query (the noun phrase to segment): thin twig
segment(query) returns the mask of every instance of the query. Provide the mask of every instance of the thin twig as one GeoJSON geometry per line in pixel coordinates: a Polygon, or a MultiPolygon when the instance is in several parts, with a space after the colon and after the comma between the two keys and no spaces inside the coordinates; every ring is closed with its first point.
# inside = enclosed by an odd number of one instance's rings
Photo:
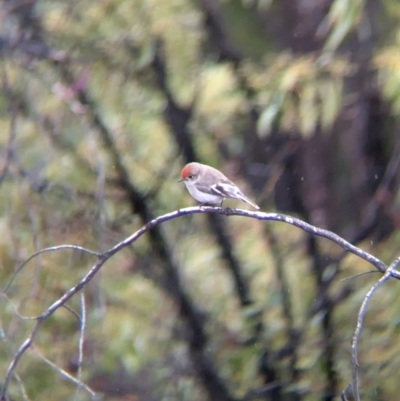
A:
{"type": "Polygon", "coordinates": [[[371,271],[359,273],[359,274],[354,275],[340,279],[342,282],[354,279],[364,275],[367,275],[373,273],[379,273],[379,271],[375,270],[371,270],[371,271]]]}
{"type": "Polygon", "coordinates": [[[37,316],[24,316],[20,314],[18,309],[19,309],[5,293],[0,293],[0,296],[6,300],[11,307],[14,313],[22,320],[35,320],[39,317],[37,316]]]}
{"type": "Polygon", "coordinates": [[[66,304],[62,305],[62,307],[64,307],[66,309],[76,317],[80,325],[81,325],[81,318],[77,312],[66,304]]]}
{"type": "Polygon", "coordinates": [[[30,334],[26,340],[22,343],[18,350],[14,355],[8,367],[1,393],[0,398],[1,401],[6,401],[6,394],[11,378],[18,363],[20,359],[25,352],[32,344],[42,323],[42,319],[38,319],[30,334]]]}
{"type": "Polygon", "coordinates": [[[86,321],[86,307],[85,296],[83,291],[81,291],[81,309],[80,328],[80,332],[78,352],[78,369],[77,378],[78,382],[77,386],[74,400],[76,401],[79,393],[80,388],[83,386],[82,379],[82,370],[83,356],[84,336],[86,321]]]}
{"type": "MultiPolygon", "coordinates": [[[[15,372],[14,375],[15,380],[17,381],[24,401],[31,401],[31,400],[28,395],[24,384],[18,373],[15,372]]],[[[6,345],[5,349],[7,353],[11,353],[12,346],[8,343],[8,339],[7,339],[5,331],[3,329],[1,319],[0,321],[0,338],[5,345],[6,345]]]]}
{"type": "Polygon", "coordinates": [[[14,375],[14,376],[20,387],[20,388],[24,401],[31,401],[31,400],[28,395],[24,384],[21,378],[20,377],[16,372],[14,375]]]}
{"type": "Polygon", "coordinates": [[[58,373],[63,377],[72,382],[82,388],[86,391],[94,398],[97,396],[97,393],[79,379],[71,375],[70,373],[63,369],[58,366],[50,360],[47,358],[35,348],[33,350],[34,354],[58,373]]]}
{"type": "Polygon", "coordinates": [[[346,388],[342,391],[341,396],[341,401],[348,401],[347,396],[346,398],[346,393],[348,392],[351,387],[351,384],[348,384],[346,388]]]}
{"type": "Polygon", "coordinates": [[[368,303],[373,295],[377,289],[392,277],[394,276],[395,270],[400,263],[400,258],[396,258],[391,264],[388,268],[383,276],[373,285],[364,298],[363,302],[360,308],[358,315],[356,328],[353,337],[351,349],[352,351],[352,362],[353,366],[352,379],[352,389],[355,401],[360,401],[360,398],[358,386],[358,369],[359,367],[357,354],[358,344],[361,333],[363,326],[363,321],[366,311],[368,303]]]}
{"type": "Polygon", "coordinates": [[[2,291],[2,293],[5,293],[9,288],[16,277],[26,264],[28,263],[34,258],[44,253],[52,252],[62,250],[68,249],[80,251],[85,252],[93,256],[100,257],[100,254],[94,251],[79,246],[73,245],[59,245],[61,246],[57,246],[45,248],[33,254],[22,263],[16,270],[10,280],[2,291]]]}

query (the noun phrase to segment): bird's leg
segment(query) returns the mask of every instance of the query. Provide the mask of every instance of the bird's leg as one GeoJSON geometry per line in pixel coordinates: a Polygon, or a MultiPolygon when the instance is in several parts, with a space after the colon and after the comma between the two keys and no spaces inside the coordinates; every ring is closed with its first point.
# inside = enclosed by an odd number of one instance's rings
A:
{"type": "MultiPolygon", "coordinates": [[[[229,216],[231,212],[231,208],[229,207],[227,207],[224,209],[225,211],[226,216],[229,216]]],[[[220,204],[221,209],[223,204],[223,203],[225,199],[226,198],[223,198],[220,204]]]]}

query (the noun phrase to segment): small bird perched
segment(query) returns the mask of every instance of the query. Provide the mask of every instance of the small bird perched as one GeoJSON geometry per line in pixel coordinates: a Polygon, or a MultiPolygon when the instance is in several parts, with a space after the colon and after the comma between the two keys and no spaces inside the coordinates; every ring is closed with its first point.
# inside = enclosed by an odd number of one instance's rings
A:
{"type": "Polygon", "coordinates": [[[258,210],[260,208],[242,193],[238,187],[219,171],[213,167],[198,163],[193,162],[184,166],[181,172],[181,179],[178,181],[183,181],[190,194],[201,204],[218,205],[222,206],[223,201],[227,198],[236,199],[249,204],[258,210]]]}

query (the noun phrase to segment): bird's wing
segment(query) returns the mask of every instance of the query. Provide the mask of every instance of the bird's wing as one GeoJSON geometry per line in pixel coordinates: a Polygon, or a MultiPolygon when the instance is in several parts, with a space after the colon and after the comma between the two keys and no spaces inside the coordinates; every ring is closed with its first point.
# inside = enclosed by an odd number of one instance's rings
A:
{"type": "Polygon", "coordinates": [[[211,186],[202,185],[198,183],[196,185],[198,189],[202,192],[212,195],[214,195],[226,198],[235,197],[236,190],[237,192],[238,190],[240,194],[240,191],[232,182],[227,179],[223,179],[225,180],[221,180],[218,184],[215,184],[211,186]]]}
{"type": "Polygon", "coordinates": [[[197,182],[196,186],[198,190],[204,193],[212,195],[220,196],[224,197],[224,195],[219,192],[220,191],[215,190],[214,186],[209,187],[205,185],[202,185],[198,183],[197,182]]]}
{"type": "Polygon", "coordinates": [[[229,180],[225,178],[226,179],[222,179],[219,183],[214,185],[210,188],[212,192],[213,193],[220,196],[227,198],[237,198],[239,194],[240,195],[243,195],[239,189],[234,183],[229,180]]]}
{"type": "Polygon", "coordinates": [[[254,202],[244,195],[238,187],[234,183],[227,179],[223,179],[217,184],[212,186],[211,189],[213,193],[222,197],[227,198],[239,199],[249,204],[258,210],[260,208],[254,202]]]}

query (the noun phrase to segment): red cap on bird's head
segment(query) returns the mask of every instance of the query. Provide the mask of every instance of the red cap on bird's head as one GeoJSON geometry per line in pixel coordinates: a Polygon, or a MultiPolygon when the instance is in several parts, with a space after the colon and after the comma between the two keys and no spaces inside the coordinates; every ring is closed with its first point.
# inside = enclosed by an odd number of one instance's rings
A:
{"type": "Polygon", "coordinates": [[[188,178],[191,178],[191,176],[196,175],[200,172],[199,171],[200,167],[199,167],[198,163],[190,163],[186,165],[185,165],[181,171],[181,180],[184,180],[188,178]]]}

